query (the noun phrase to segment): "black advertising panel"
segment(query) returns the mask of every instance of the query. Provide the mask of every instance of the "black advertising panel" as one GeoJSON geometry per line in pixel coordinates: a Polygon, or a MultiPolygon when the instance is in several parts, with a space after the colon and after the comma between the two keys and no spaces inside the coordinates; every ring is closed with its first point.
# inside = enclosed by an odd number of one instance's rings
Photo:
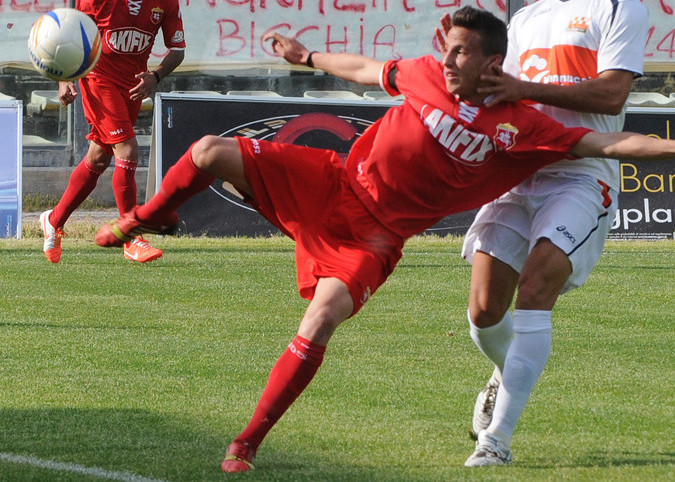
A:
{"type": "MultiPolygon", "coordinates": [[[[208,134],[222,136],[241,136],[336,150],[346,158],[352,144],[366,128],[382,116],[394,102],[357,100],[322,100],[302,98],[272,97],[208,96],[168,94],[161,94],[158,104],[161,109],[161,131],[158,137],[158,170],[163,176],[193,142],[208,134]]],[[[204,192],[191,199],[178,210],[181,221],[180,232],[195,235],[224,236],[266,236],[279,231],[218,181],[204,192]]],[[[448,217],[428,231],[441,235],[454,234],[463,235],[475,215],[475,211],[448,217]]]]}
{"type": "MultiPolygon", "coordinates": [[[[675,214],[675,159],[668,161],[639,162],[633,161],[624,161],[620,163],[621,171],[619,206],[610,233],[610,239],[673,239],[675,230],[673,218],[675,214]]],[[[659,108],[629,108],[626,118],[624,130],[636,132],[664,139],[675,139],[675,109],[659,108]]]]}
{"type": "MultiPolygon", "coordinates": [[[[280,97],[207,96],[196,94],[159,94],[156,103],[160,117],[155,120],[162,128],[155,129],[156,137],[158,184],[160,179],[194,141],[208,134],[222,136],[242,136],[336,150],[346,156],[352,144],[368,126],[381,117],[395,102],[335,99],[327,100],[280,97]]],[[[610,235],[614,239],[654,239],[673,238],[674,226],[675,195],[673,191],[675,159],[671,161],[649,162],[621,161],[621,189],[619,204],[610,235]]],[[[218,181],[204,192],[191,199],[178,210],[181,220],[180,232],[193,235],[226,236],[265,236],[276,233],[277,229],[218,181]]],[[[624,129],[669,139],[675,136],[675,112],[671,109],[635,108],[628,111],[624,129]]],[[[464,235],[475,215],[475,210],[447,217],[426,232],[441,235],[464,235]]]]}

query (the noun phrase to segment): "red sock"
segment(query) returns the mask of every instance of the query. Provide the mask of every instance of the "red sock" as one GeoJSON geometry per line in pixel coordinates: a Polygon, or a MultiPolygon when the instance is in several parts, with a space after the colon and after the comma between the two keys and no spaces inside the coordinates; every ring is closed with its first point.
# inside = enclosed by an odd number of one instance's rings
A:
{"type": "Polygon", "coordinates": [[[135,180],[135,175],[138,161],[116,158],[112,181],[113,192],[118,208],[120,216],[129,211],[137,204],[137,186],[135,180]]]}
{"type": "Polygon", "coordinates": [[[89,163],[86,156],[77,166],[71,175],[68,185],[60,200],[49,216],[49,222],[54,228],[63,227],[67,220],[75,209],[81,205],[84,200],[88,197],[95,188],[102,172],[96,171],[89,163]]]}
{"type": "Polygon", "coordinates": [[[215,178],[199,170],[192,161],[192,151],[193,145],[187,151],[168,171],[161,184],[159,191],[144,205],[139,207],[136,212],[136,216],[140,221],[151,224],[161,224],[166,218],[168,213],[173,213],[185,202],[193,196],[207,189],[213,182],[215,178]]]}
{"type": "Polygon", "coordinates": [[[307,386],[313,378],[322,362],[326,347],[311,342],[297,335],[272,369],[266,386],[252,418],[245,430],[234,441],[245,443],[256,449],[270,430],[307,386]]]}

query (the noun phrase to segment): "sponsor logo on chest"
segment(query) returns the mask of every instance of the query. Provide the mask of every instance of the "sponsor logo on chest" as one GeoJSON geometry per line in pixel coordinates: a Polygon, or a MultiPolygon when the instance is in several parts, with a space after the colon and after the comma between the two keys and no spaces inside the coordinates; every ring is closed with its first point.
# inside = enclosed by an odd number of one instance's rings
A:
{"type": "Polygon", "coordinates": [[[457,161],[465,164],[476,165],[483,163],[488,155],[493,149],[493,145],[489,137],[485,134],[475,132],[470,130],[442,110],[427,105],[422,108],[421,117],[431,134],[440,144],[448,156],[457,161]]]}
{"type": "Polygon", "coordinates": [[[106,32],[106,42],[110,49],[115,52],[125,54],[135,54],[140,53],[151,47],[154,36],[151,34],[135,28],[124,28],[122,29],[116,29],[106,32]]]}
{"type": "Polygon", "coordinates": [[[583,17],[575,16],[570,21],[567,27],[567,31],[578,32],[584,34],[588,31],[591,19],[587,17],[583,17]]]}

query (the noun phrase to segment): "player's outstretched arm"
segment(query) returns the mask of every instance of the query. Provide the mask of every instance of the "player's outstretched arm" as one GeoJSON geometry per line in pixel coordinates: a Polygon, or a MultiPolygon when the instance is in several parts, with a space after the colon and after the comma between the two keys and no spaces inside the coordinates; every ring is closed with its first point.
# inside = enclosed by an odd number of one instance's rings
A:
{"type": "Polygon", "coordinates": [[[271,40],[274,51],[290,63],[296,65],[309,65],[346,80],[366,85],[378,85],[383,63],[374,59],[360,55],[343,53],[311,52],[311,63],[309,64],[310,51],[296,39],[283,36],[277,33],[267,34],[263,41],[271,40]]]}
{"type": "Polygon", "coordinates": [[[574,155],[580,157],[600,157],[624,160],[664,160],[675,159],[675,140],[660,139],[631,132],[604,133],[594,132],[589,132],[578,142],[570,152],[574,155]]]}

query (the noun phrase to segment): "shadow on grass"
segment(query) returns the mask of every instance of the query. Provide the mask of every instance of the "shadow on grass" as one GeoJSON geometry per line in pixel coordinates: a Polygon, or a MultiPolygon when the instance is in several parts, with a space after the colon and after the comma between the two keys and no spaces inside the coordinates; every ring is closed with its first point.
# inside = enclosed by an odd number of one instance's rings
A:
{"type": "Polygon", "coordinates": [[[675,464],[675,453],[666,451],[662,452],[639,453],[624,451],[613,451],[611,452],[598,452],[589,454],[586,456],[581,456],[575,461],[556,462],[545,461],[517,464],[513,466],[517,467],[533,469],[565,469],[593,468],[650,467],[666,466],[675,464]]]}
{"type": "MultiPolygon", "coordinates": [[[[47,408],[43,409],[0,409],[0,453],[33,458],[55,465],[69,464],[134,476],[117,480],[157,479],[165,481],[222,481],[224,476],[219,469],[225,449],[235,434],[234,430],[225,430],[202,423],[138,409],[90,409],[47,408]]],[[[246,480],[387,480],[379,467],[352,467],[345,458],[345,465],[322,459],[316,451],[298,456],[303,448],[289,447],[290,454],[271,443],[264,444],[254,472],[245,475],[246,480]]],[[[88,480],[82,476],[67,469],[36,467],[32,464],[0,460],[0,480],[48,480],[71,481],[88,480]],[[11,475],[10,479],[3,479],[2,473],[11,475]]],[[[240,480],[235,475],[231,480],[240,480]]]]}

